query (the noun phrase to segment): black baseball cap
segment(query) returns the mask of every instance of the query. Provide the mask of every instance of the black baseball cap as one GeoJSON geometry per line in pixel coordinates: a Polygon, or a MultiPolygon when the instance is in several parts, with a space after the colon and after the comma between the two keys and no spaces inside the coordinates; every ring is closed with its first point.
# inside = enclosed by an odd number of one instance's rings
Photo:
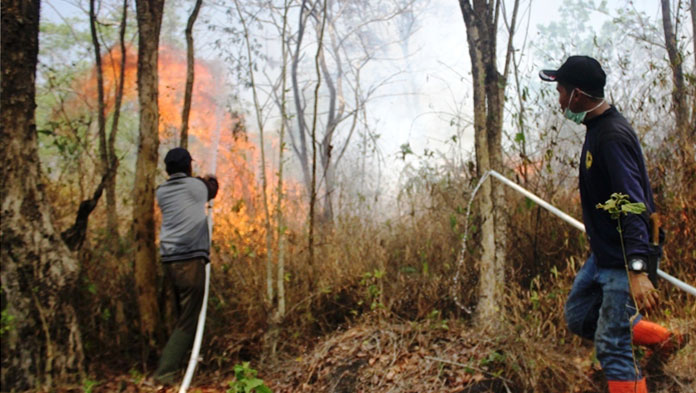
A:
{"type": "Polygon", "coordinates": [[[168,151],[164,159],[164,162],[166,166],[167,173],[171,174],[179,172],[187,172],[190,167],[190,163],[192,162],[192,158],[189,152],[185,149],[180,147],[176,147],[168,151]]]}
{"type": "Polygon", "coordinates": [[[604,87],[606,83],[606,75],[599,62],[594,58],[587,56],[570,56],[561,66],[558,70],[543,70],[538,73],[542,80],[549,82],[559,82],[567,84],[577,88],[594,97],[599,98],[604,98],[604,87]]]}

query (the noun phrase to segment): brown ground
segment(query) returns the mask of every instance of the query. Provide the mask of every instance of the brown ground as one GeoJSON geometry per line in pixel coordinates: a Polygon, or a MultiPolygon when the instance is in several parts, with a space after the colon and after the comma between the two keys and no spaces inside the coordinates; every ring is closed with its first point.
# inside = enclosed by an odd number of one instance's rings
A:
{"type": "MultiPolygon", "coordinates": [[[[258,375],[275,393],[296,392],[324,392],[339,393],[362,392],[433,392],[450,393],[481,392],[575,392],[580,393],[605,392],[605,382],[598,365],[592,361],[592,346],[587,342],[551,343],[525,337],[525,333],[505,334],[494,340],[482,333],[472,331],[470,326],[444,321],[394,323],[374,320],[365,322],[347,330],[334,333],[319,343],[305,355],[289,359],[276,359],[259,366],[251,366],[259,369],[258,375]]],[[[666,364],[649,371],[648,379],[651,392],[696,392],[696,346],[692,341],[666,364]]],[[[91,388],[91,392],[158,393],[176,393],[179,387],[164,387],[148,386],[141,375],[110,375],[91,388]]],[[[233,372],[210,371],[205,363],[200,369],[189,392],[201,393],[228,392],[230,381],[234,380],[233,372]]],[[[84,385],[59,389],[60,393],[89,391],[84,385]]]]}

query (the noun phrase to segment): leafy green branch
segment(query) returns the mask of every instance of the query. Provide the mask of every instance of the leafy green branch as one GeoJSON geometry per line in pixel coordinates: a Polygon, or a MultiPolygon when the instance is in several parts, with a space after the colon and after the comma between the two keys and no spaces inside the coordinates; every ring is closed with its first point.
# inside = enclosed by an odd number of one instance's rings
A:
{"type": "Polygon", "coordinates": [[[257,373],[255,369],[250,368],[250,362],[244,362],[241,364],[234,365],[235,381],[229,381],[230,390],[229,388],[226,393],[272,393],[272,390],[266,386],[263,380],[256,377],[257,373]]]}
{"type": "MultiPolygon", "coordinates": [[[[596,205],[596,208],[604,210],[608,212],[612,219],[616,219],[618,223],[617,229],[620,235],[620,239],[622,254],[626,271],[629,291],[635,306],[637,304],[631,282],[628,265],[623,236],[623,232],[621,224],[621,215],[626,216],[630,214],[634,214],[641,215],[646,209],[645,204],[641,202],[630,202],[628,195],[621,193],[613,193],[610,197],[604,204],[600,203],[596,205]]],[[[637,376],[639,372],[636,360],[635,349],[633,345],[631,345],[634,368],[637,376]]],[[[630,318],[631,327],[636,319],[640,314],[637,306],[636,311],[630,318]]],[[[631,341],[633,344],[633,330],[630,328],[631,341]]]]}

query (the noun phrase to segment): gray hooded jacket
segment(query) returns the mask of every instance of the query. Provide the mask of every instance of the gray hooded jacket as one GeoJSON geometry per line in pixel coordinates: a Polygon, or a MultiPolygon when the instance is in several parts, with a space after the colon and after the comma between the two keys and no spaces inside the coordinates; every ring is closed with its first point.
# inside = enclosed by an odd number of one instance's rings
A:
{"type": "Polygon", "coordinates": [[[164,183],[159,186],[156,191],[156,196],[162,215],[162,223],[160,233],[160,250],[162,262],[166,263],[195,258],[202,257],[209,261],[210,240],[205,205],[207,201],[215,197],[218,187],[217,181],[213,178],[208,181],[181,173],[175,173],[164,183]]]}

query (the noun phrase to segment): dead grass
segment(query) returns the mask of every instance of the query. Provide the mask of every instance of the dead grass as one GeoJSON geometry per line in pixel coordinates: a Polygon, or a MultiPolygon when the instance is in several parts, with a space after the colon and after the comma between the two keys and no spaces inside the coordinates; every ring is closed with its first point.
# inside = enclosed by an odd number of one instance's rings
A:
{"type": "MultiPolygon", "coordinates": [[[[403,214],[383,223],[370,217],[340,216],[332,227],[320,227],[315,266],[309,266],[303,226],[291,223],[288,247],[286,288],[288,311],[281,324],[276,355],[268,354],[269,309],[265,302],[265,249],[215,244],[211,292],[202,361],[196,383],[206,391],[224,391],[234,364],[247,360],[276,392],[465,392],[469,391],[534,392],[603,392],[605,382],[594,358],[592,346],[566,331],[562,307],[573,279],[588,253],[588,244],[576,230],[515,194],[508,195],[508,278],[504,312],[506,324],[502,334],[475,330],[472,324],[478,281],[478,218],[472,212],[468,248],[463,266],[455,266],[465,226],[465,213],[471,182],[447,180],[434,180],[404,196],[400,203],[403,214]],[[462,278],[455,289],[452,278],[459,268],[462,278]],[[456,293],[467,309],[458,308],[452,295],[456,293]]],[[[84,279],[80,304],[90,368],[87,372],[106,386],[127,386],[124,390],[148,391],[124,374],[149,374],[158,355],[152,352],[143,360],[137,335],[137,316],[127,253],[115,259],[99,248],[101,235],[93,233],[89,251],[84,256],[84,279]],[[117,276],[103,273],[117,269],[117,276]]],[[[669,234],[663,269],[691,283],[696,282],[696,255],[691,251],[694,222],[679,218],[693,209],[694,197],[686,204],[664,217],[669,234]]],[[[649,376],[652,392],[696,391],[696,339],[656,374],[649,376]]],[[[663,304],[661,313],[650,318],[671,327],[694,331],[696,324],[696,305],[692,298],[664,283],[660,288],[663,304]]],[[[579,216],[573,192],[552,192],[540,180],[533,191],[561,206],[576,206],[570,213],[579,216]]],[[[255,239],[263,239],[262,233],[254,233],[255,239]]],[[[164,292],[160,304],[166,305],[164,292]]]]}

